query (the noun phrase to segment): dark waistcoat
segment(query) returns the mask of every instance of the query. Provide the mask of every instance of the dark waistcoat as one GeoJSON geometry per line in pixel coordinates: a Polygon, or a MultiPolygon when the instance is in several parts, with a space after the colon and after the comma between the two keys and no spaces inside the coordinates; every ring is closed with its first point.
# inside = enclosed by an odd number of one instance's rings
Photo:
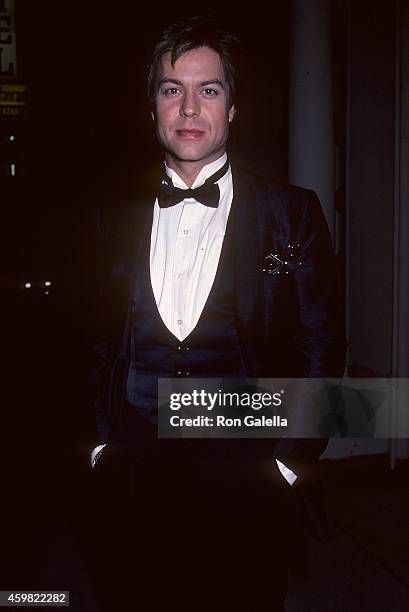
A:
{"type": "Polygon", "coordinates": [[[238,337],[236,319],[234,278],[234,237],[232,215],[231,211],[214,282],[202,313],[193,331],[181,342],[165,325],[158,311],[151,284],[149,258],[149,239],[146,239],[143,257],[136,273],[132,313],[130,365],[126,388],[126,398],[127,410],[136,410],[151,422],[157,423],[157,388],[158,378],[168,378],[188,376],[193,378],[214,377],[240,377],[245,373],[238,337]]]}

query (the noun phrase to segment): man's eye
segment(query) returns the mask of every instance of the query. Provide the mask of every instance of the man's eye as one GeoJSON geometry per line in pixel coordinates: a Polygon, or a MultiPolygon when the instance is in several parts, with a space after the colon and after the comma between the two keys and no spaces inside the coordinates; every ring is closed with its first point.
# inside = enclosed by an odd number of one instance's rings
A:
{"type": "Polygon", "coordinates": [[[168,87],[170,88],[165,88],[161,90],[161,93],[169,97],[177,95],[179,93],[179,89],[175,87],[168,87]]]}
{"type": "Polygon", "coordinates": [[[218,95],[218,91],[212,88],[207,88],[203,90],[206,96],[213,97],[217,96],[218,95]]]}

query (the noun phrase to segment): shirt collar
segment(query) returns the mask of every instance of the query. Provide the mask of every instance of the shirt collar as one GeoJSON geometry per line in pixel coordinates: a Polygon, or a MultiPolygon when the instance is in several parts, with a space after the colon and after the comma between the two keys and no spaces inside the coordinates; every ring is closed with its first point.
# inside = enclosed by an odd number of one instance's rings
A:
{"type": "MultiPolygon", "coordinates": [[[[202,167],[198,175],[192,185],[192,189],[199,187],[213,174],[219,170],[227,161],[227,155],[225,152],[221,157],[214,161],[202,167]]],[[[173,169],[169,168],[165,161],[165,170],[166,174],[170,177],[174,186],[183,189],[188,189],[188,187],[185,183],[173,169]]]]}

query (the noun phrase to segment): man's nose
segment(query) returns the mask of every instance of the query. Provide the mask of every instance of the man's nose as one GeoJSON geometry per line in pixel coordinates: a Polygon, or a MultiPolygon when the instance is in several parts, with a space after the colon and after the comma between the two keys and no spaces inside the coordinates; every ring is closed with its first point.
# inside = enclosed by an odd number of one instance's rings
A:
{"type": "Polygon", "coordinates": [[[184,117],[192,117],[200,115],[200,101],[197,95],[193,92],[186,92],[182,100],[180,108],[180,115],[184,117]]]}

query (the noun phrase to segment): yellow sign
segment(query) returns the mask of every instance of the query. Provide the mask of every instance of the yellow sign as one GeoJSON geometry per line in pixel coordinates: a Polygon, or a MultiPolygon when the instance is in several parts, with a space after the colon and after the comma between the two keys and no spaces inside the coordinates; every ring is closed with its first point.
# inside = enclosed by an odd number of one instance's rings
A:
{"type": "Polygon", "coordinates": [[[28,106],[29,102],[29,91],[27,85],[15,84],[5,84],[0,86],[0,106],[17,107],[28,106]]]}

